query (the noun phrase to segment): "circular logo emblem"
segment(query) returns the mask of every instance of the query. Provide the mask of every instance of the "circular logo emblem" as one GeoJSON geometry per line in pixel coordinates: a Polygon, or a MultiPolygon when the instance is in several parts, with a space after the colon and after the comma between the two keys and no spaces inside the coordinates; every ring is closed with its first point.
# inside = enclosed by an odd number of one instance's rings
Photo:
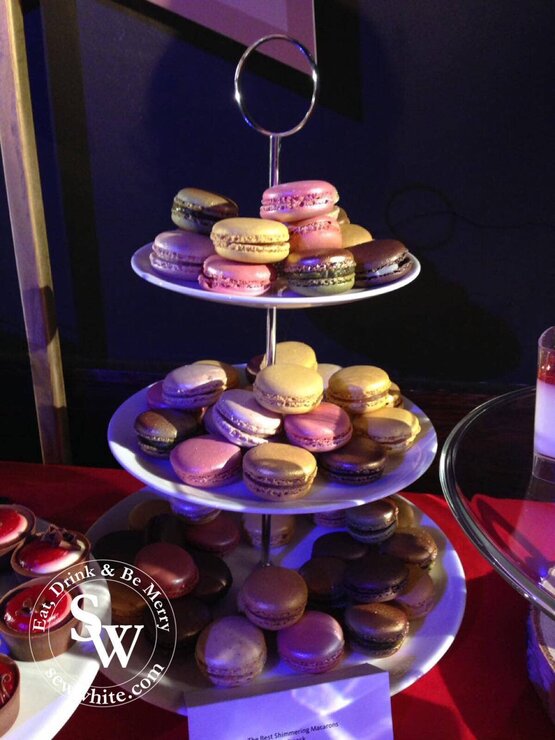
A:
{"type": "Polygon", "coordinates": [[[145,572],[130,564],[103,559],[99,562],[91,560],[72,567],[58,574],[46,583],[28,616],[29,620],[28,630],[30,651],[45,680],[61,694],[77,694],[81,703],[96,707],[118,706],[142,698],[158,684],[170,666],[175,651],[177,634],[175,615],[170,601],[159,584],[145,572]],[[101,670],[91,684],[90,675],[95,666],[101,670]],[[102,672],[109,674],[110,687],[102,679],[102,672]]]}

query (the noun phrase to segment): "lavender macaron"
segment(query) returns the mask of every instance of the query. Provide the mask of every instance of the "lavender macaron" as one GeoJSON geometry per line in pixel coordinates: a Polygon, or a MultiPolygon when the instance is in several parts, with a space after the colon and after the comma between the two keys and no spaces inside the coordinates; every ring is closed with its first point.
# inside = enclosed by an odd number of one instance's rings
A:
{"type": "Polygon", "coordinates": [[[241,471],[241,448],[213,435],[201,435],[201,436],[188,439],[176,446],[170,453],[170,463],[175,473],[184,483],[196,487],[210,488],[225,485],[237,479],[241,471]]]}

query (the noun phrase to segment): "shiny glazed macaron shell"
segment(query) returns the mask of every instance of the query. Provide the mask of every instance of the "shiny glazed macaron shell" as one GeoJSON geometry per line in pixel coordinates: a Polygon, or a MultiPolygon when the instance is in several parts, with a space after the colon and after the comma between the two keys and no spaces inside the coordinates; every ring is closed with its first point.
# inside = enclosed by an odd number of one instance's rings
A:
{"type": "Polygon", "coordinates": [[[355,286],[362,288],[370,287],[374,285],[386,284],[402,277],[411,270],[413,263],[407,248],[399,241],[391,239],[371,240],[367,243],[354,246],[351,250],[356,262],[355,277],[355,286]]]}
{"type": "Polygon", "coordinates": [[[327,400],[340,406],[352,414],[359,414],[377,410],[384,407],[387,401],[389,388],[391,384],[388,374],[381,368],[369,365],[357,365],[343,368],[330,377],[326,394],[327,400]]]}
{"type": "Polygon", "coordinates": [[[407,614],[409,620],[421,618],[428,614],[432,609],[435,603],[435,584],[428,572],[416,566],[409,566],[409,576],[408,581],[404,589],[397,594],[393,604],[402,608],[407,614]]]}
{"type": "Polygon", "coordinates": [[[397,517],[398,507],[392,499],[388,498],[383,499],[347,509],[346,514],[346,527],[351,536],[358,540],[372,544],[378,543],[383,541],[393,534],[397,526],[397,517]]]}
{"type": "Polygon", "coordinates": [[[179,228],[204,234],[209,234],[214,224],[221,219],[237,216],[238,212],[238,207],[236,203],[227,197],[195,187],[188,187],[180,190],[174,198],[171,211],[171,219],[179,228]]]}
{"type": "Polygon", "coordinates": [[[416,415],[405,409],[393,407],[386,407],[375,411],[358,416],[353,420],[355,433],[365,435],[382,446],[390,454],[396,454],[403,453],[411,447],[420,431],[420,423],[416,415]]]}
{"type": "Polygon", "coordinates": [[[306,414],[286,416],[284,422],[285,433],[290,442],[303,448],[315,453],[327,452],[343,446],[348,443],[352,435],[352,425],[348,414],[339,406],[326,402],[321,402],[316,408],[306,414]]]}
{"type": "Polygon", "coordinates": [[[214,247],[208,236],[180,230],[163,232],[155,237],[149,257],[152,266],[157,272],[172,278],[188,281],[196,281],[201,271],[204,260],[214,252],[214,247]]]}
{"type": "Polygon", "coordinates": [[[404,528],[398,528],[394,534],[379,546],[383,552],[395,557],[410,565],[415,565],[423,569],[429,569],[434,563],[437,557],[438,549],[436,542],[430,533],[422,527],[408,527],[404,528]]]}
{"type": "Polygon", "coordinates": [[[336,667],[341,662],[344,652],[344,640],[343,631],[339,623],[330,615],[315,611],[307,611],[297,623],[280,631],[277,637],[278,654],[287,665],[297,672],[315,674],[326,672],[336,667]]]}
{"type": "Polygon", "coordinates": [[[261,295],[268,291],[277,278],[277,273],[271,265],[265,264],[249,264],[231,260],[214,254],[205,261],[202,272],[199,276],[198,280],[201,287],[212,292],[223,293],[235,295],[250,295],[254,296],[261,295]]]}
{"type": "Polygon", "coordinates": [[[301,448],[281,443],[267,443],[267,444],[251,448],[247,451],[243,459],[243,479],[248,489],[256,495],[267,500],[286,501],[305,497],[309,492],[317,472],[317,464],[314,455],[308,451],[301,448]]]}
{"type": "Polygon", "coordinates": [[[197,584],[199,579],[198,569],[190,554],[177,545],[163,542],[157,542],[146,545],[138,552],[135,561],[135,566],[149,576],[164,592],[169,599],[178,598],[191,592],[197,584]]]}
{"type": "Polygon", "coordinates": [[[240,526],[236,518],[231,513],[223,512],[220,515],[211,521],[201,524],[190,525],[186,526],[184,532],[186,542],[190,547],[216,554],[222,556],[226,555],[233,551],[239,544],[241,535],[240,526]]]}
{"type": "Polygon", "coordinates": [[[306,582],[308,590],[308,603],[311,608],[324,611],[334,609],[344,608],[346,601],[346,592],[344,584],[344,577],[346,562],[338,558],[326,556],[317,556],[311,558],[299,568],[299,572],[306,582]]]}
{"type": "Polygon", "coordinates": [[[214,435],[202,435],[181,442],[170,452],[170,463],[175,473],[184,483],[196,487],[215,487],[225,485],[235,480],[240,476],[241,468],[241,448],[214,435]]]}
{"type": "Polygon", "coordinates": [[[354,437],[344,446],[330,452],[322,453],[319,458],[319,469],[328,478],[333,481],[349,485],[367,485],[377,480],[382,476],[386,462],[386,454],[378,444],[364,437],[354,437]]]}
{"type": "Polygon", "coordinates": [[[392,605],[378,603],[374,604],[353,605],[345,611],[345,624],[346,632],[351,642],[376,658],[382,658],[392,655],[400,649],[408,633],[409,625],[407,617],[403,610],[392,605]]]}
{"type": "Polygon", "coordinates": [[[266,264],[282,261],[289,253],[289,231],[284,225],[267,219],[247,218],[232,218],[219,221],[212,230],[211,237],[216,253],[226,259],[249,264],[266,264]]]}
{"type": "Polygon", "coordinates": [[[280,363],[261,369],[256,376],[253,387],[253,392],[256,399],[264,408],[282,414],[301,414],[306,413],[316,407],[322,399],[323,393],[323,381],[317,371],[297,365],[288,363],[280,363]]]}
{"type": "Polygon", "coordinates": [[[244,582],[241,591],[241,604],[248,619],[260,628],[275,631],[290,626],[300,619],[306,607],[308,594],[306,583],[302,577],[297,571],[279,566],[267,566],[253,571],[244,582]]]}
{"type": "Polygon", "coordinates": [[[286,223],[294,222],[331,212],[339,198],[336,188],[328,182],[320,180],[305,180],[278,184],[263,191],[260,213],[261,218],[273,219],[286,223]]]}
{"type": "Polygon", "coordinates": [[[405,586],[408,580],[408,568],[404,562],[394,557],[370,551],[361,558],[349,562],[346,568],[344,582],[348,593],[354,601],[361,603],[372,603],[392,600],[405,586]]]}
{"type": "Polygon", "coordinates": [[[212,404],[217,400],[226,387],[227,377],[223,369],[216,366],[190,364],[182,366],[173,370],[164,377],[162,388],[163,401],[173,408],[187,410],[196,410],[212,404]]]}
{"type": "Polygon", "coordinates": [[[202,674],[216,686],[227,687],[239,686],[250,682],[262,672],[266,661],[267,651],[263,632],[245,618],[240,616],[227,616],[214,621],[203,630],[196,644],[195,655],[196,662],[202,674]]]}
{"type": "Polygon", "coordinates": [[[355,263],[350,251],[341,249],[328,249],[308,252],[309,253],[299,252],[291,253],[284,262],[281,269],[290,289],[302,295],[310,296],[315,295],[335,295],[349,290],[354,287],[355,271],[355,263]]]}

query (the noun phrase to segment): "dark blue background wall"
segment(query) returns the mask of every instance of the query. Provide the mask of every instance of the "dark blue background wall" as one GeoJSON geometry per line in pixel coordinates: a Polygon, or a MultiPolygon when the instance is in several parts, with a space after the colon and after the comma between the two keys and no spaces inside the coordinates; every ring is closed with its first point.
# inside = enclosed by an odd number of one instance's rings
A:
{"type": "MultiPolygon", "coordinates": [[[[463,0],[404,0],[341,2],[325,0],[316,4],[322,99],[306,129],[283,144],[281,180],[319,178],[333,181],[352,220],[369,228],[375,236],[398,236],[422,260],[422,276],[402,291],[350,306],[279,313],[279,339],[304,339],[314,346],[321,361],[380,364],[396,378],[533,383],[537,335],[554,321],[555,151],[555,6],[549,0],[463,0]]],[[[179,188],[192,185],[226,193],[240,204],[242,215],[256,215],[261,192],[267,185],[267,141],[244,124],[233,100],[233,76],[242,47],[141,1],[80,0],[42,9],[33,2],[26,7],[27,38],[59,320],[65,360],[104,368],[118,363],[139,368],[155,363],[179,364],[207,356],[238,362],[264,350],[264,311],[221,307],[160,290],[136,278],[128,265],[133,251],[172,225],[169,216],[172,198],[179,188]]],[[[1,263],[0,327],[4,352],[21,351],[23,334],[4,193],[0,194],[1,263]]],[[[268,116],[304,105],[299,76],[264,62],[249,79],[249,93],[258,97],[268,116]]]]}

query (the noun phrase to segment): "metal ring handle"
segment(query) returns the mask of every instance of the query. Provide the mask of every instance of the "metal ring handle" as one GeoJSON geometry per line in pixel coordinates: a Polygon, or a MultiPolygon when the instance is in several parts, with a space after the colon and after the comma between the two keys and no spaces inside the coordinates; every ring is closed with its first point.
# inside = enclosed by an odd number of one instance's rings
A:
{"type": "Polygon", "coordinates": [[[316,62],[307,48],[294,38],[283,34],[273,34],[261,38],[246,49],[240,59],[235,71],[234,82],[234,95],[244,120],[252,128],[268,137],[283,137],[292,135],[302,129],[310,117],[315,106],[319,89],[319,77],[316,62]],[[251,53],[263,44],[272,40],[281,40],[289,42],[296,46],[302,53],[310,64],[313,90],[309,108],[300,122],[295,126],[288,130],[280,132],[274,132],[266,129],[254,120],[245,103],[240,87],[241,75],[245,64],[251,53]]]}

